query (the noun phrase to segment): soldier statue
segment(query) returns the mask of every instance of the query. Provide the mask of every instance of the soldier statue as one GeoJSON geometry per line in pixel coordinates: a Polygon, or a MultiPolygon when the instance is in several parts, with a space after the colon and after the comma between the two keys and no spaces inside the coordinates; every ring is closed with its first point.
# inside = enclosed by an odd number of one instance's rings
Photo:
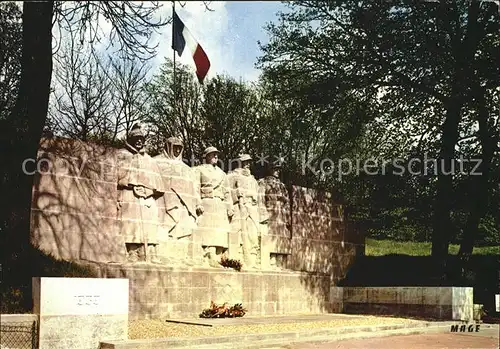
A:
{"type": "Polygon", "coordinates": [[[220,267],[220,258],[226,248],[228,248],[229,240],[230,225],[229,221],[233,215],[232,207],[226,174],[221,168],[217,166],[219,150],[211,146],[206,148],[203,153],[204,163],[195,167],[195,176],[199,186],[201,201],[204,211],[203,215],[199,218],[197,232],[201,240],[201,243],[205,250],[206,262],[213,267],[220,267]]]}
{"type": "Polygon", "coordinates": [[[119,150],[117,155],[118,163],[118,217],[120,228],[120,232],[124,237],[129,262],[145,261],[154,263],[159,262],[157,258],[157,249],[158,209],[156,200],[164,194],[164,188],[159,169],[155,161],[145,152],[145,145],[146,135],[141,126],[136,124],[132,128],[127,138],[125,148],[119,150]]]}
{"type": "Polygon", "coordinates": [[[259,195],[259,189],[258,182],[252,174],[250,169],[252,157],[248,154],[241,154],[238,160],[240,166],[233,171],[228,175],[234,208],[235,213],[232,222],[232,231],[238,233],[242,249],[244,265],[247,269],[257,268],[257,257],[260,251],[259,240],[263,224],[267,224],[267,214],[263,214],[264,211],[259,208],[261,201],[259,195]]]}
{"type": "Polygon", "coordinates": [[[280,176],[282,167],[282,161],[278,161],[271,163],[267,170],[267,176],[259,180],[260,189],[264,196],[264,200],[265,206],[269,215],[268,227],[270,235],[275,235],[283,237],[291,238],[291,234],[290,230],[291,226],[291,211],[288,191],[284,183],[280,180],[280,176]]]}
{"type": "Polygon", "coordinates": [[[181,239],[190,236],[196,230],[198,217],[203,213],[203,208],[198,187],[199,183],[195,181],[194,173],[193,169],[183,162],[182,158],[184,146],[182,141],[178,138],[174,137],[170,137],[165,141],[164,150],[154,158],[158,163],[164,183],[165,189],[164,199],[165,205],[165,210],[162,215],[162,220],[169,236],[175,239],[181,239]]]}

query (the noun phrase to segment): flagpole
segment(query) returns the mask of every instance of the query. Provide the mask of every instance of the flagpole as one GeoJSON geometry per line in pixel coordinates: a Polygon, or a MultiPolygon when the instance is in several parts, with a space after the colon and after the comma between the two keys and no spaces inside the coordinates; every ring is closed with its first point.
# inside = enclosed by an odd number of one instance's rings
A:
{"type": "MultiPolygon", "coordinates": [[[[172,47],[173,53],[173,106],[174,116],[175,118],[176,108],[176,96],[177,98],[176,91],[176,53],[174,49],[172,47]]],[[[174,21],[173,19],[175,11],[175,1],[172,1],[172,11],[173,9],[172,16],[172,41],[174,38],[174,21]]]]}

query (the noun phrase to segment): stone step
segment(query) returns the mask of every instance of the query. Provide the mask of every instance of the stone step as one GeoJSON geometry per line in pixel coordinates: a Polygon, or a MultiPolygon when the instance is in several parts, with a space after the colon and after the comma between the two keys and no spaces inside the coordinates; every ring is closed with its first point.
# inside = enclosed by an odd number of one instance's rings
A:
{"type": "Polygon", "coordinates": [[[183,348],[204,349],[213,348],[229,349],[240,348],[253,349],[270,347],[292,343],[309,342],[322,342],[336,340],[355,338],[362,338],[406,334],[414,334],[434,332],[445,332],[450,331],[451,324],[456,324],[456,322],[417,322],[408,324],[369,326],[357,326],[330,328],[307,329],[303,331],[270,333],[248,334],[237,334],[222,336],[212,336],[192,338],[178,338],[148,339],[121,341],[113,341],[101,342],[100,349],[160,349],[183,348]]]}
{"type": "MultiPolygon", "coordinates": [[[[255,342],[238,342],[237,347],[239,349],[285,349],[287,344],[308,343],[324,343],[352,339],[361,339],[379,337],[383,337],[401,335],[411,335],[427,333],[449,333],[450,325],[442,326],[431,326],[378,331],[357,332],[324,336],[300,337],[292,340],[286,339],[280,339],[278,334],[277,338],[255,342]]],[[[194,346],[190,348],[195,349],[207,349],[211,348],[222,349],[232,349],[236,347],[234,342],[232,343],[217,344],[194,346]]]]}

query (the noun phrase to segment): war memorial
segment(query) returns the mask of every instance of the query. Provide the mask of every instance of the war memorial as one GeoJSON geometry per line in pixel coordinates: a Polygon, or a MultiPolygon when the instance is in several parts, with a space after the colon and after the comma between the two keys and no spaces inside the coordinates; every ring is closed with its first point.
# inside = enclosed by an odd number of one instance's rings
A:
{"type": "Polygon", "coordinates": [[[31,241],[34,246],[57,259],[74,262],[92,269],[96,278],[48,278],[33,276],[33,313],[39,328],[38,348],[149,348],[176,347],[171,343],[130,342],[127,327],[130,320],[152,319],[179,320],[194,319],[213,302],[218,304],[241,305],[246,309],[246,318],[352,313],[431,317],[445,321],[472,319],[472,288],[454,287],[338,287],[339,283],[357,257],[364,254],[364,235],[345,216],[343,203],[330,193],[297,186],[288,187],[281,181],[279,161],[270,163],[263,178],[257,179],[252,173],[252,156],[242,153],[226,173],[218,165],[219,150],[209,145],[200,156],[201,164],[189,167],[183,160],[183,142],[175,137],[166,138],[162,153],[152,157],[145,150],[146,132],[138,125],[128,134],[125,147],[120,149],[56,137],[42,139],[38,155],[33,192],[31,223],[31,241]]]}

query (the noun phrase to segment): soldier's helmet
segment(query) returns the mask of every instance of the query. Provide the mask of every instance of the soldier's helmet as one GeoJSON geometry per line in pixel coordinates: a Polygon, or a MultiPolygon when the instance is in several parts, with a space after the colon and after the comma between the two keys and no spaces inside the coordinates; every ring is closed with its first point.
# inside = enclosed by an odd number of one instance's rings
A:
{"type": "Polygon", "coordinates": [[[137,137],[141,137],[145,138],[146,137],[146,133],[140,124],[134,124],[132,127],[132,128],[127,137],[129,139],[135,138],[137,137]]]}
{"type": "Polygon", "coordinates": [[[240,162],[252,160],[252,157],[248,154],[240,154],[238,159],[239,159],[240,162]]]}
{"type": "Polygon", "coordinates": [[[216,147],[210,146],[206,148],[203,153],[203,158],[205,158],[208,154],[212,153],[216,152],[214,153],[219,153],[219,151],[216,147]]]}
{"type": "Polygon", "coordinates": [[[270,175],[272,174],[274,170],[278,169],[280,170],[283,168],[284,160],[282,157],[274,157],[278,160],[273,161],[268,163],[267,170],[267,174],[270,175]]]}

